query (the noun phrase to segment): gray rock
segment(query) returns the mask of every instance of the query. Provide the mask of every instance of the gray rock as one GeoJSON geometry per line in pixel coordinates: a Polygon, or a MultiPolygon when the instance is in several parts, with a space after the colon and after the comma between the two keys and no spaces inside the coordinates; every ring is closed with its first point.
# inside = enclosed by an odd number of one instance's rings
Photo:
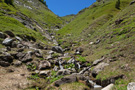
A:
{"type": "Polygon", "coordinates": [[[46,59],[49,60],[53,58],[51,54],[49,56],[48,55],[46,59]]]}
{"type": "Polygon", "coordinates": [[[34,52],[36,56],[42,58],[43,56],[43,55],[41,50],[38,49],[34,51],[34,52]]]}
{"type": "Polygon", "coordinates": [[[96,77],[98,73],[104,69],[104,67],[108,66],[110,64],[106,63],[103,62],[99,64],[93,69],[92,73],[93,77],[96,77]]]}
{"type": "Polygon", "coordinates": [[[134,0],[129,4],[131,5],[135,3],[135,0],[134,0]]]}
{"type": "Polygon", "coordinates": [[[73,73],[75,74],[72,74],[68,76],[66,76],[62,78],[59,80],[58,80],[54,83],[56,87],[57,86],[58,87],[63,84],[67,83],[78,82],[76,81],[80,80],[84,81],[89,80],[89,79],[82,75],[77,73],[73,73]]]}
{"type": "Polygon", "coordinates": [[[9,62],[1,61],[0,59],[0,66],[6,67],[10,66],[10,63],[9,62]]]}
{"type": "Polygon", "coordinates": [[[25,55],[21,60],[23,62],[33,61],[32,60],[32,53],[33,55],[32,51],[28,51],[25,55]]]}
{"type": "Polygon", "coordinates": [[[75,62],[75,60],[76,59],[72,58],[66,63],[69,63],[70,64],[75,62]]]}
{"type": "Polygon", "coordinates": [[[24,53],[20,52],[16,54],[18,55],[16,55],[19,60],[23,62],[27,62],[32,60],[32,54],[34,54],[30,51],[26,52],[28,53],[24,53]]]}
{"type": "Polygon", "coordinates": [[[35,73],[38,74],[41,72],[39,70],[35,70],[35,73]]]}
{"type": "Polygon", "coordinates": [[[95,43],[96,44],[98,44],[102,41],[98,39],[97,39],[95,43]]]}
{"type": "Polygon", "coordinates": [[[94,90],[101,90],[102,88],[102,86],[98,85],[94,85],[94,90]]]}
{"type": "Polygon", "coordinates": [[[13,41],[11,47],[13,48],[17,47],[17,44],[19,44],[15,41],[13,41]]]}
{"type": "Polygon", "coordinates": [[[24,46],[22,44],[18,44],[17,47],[18,48],[23,48],[24,46]]]}
{"type": "Polygon", "coordinates": [[[135,82],[132,82],[128,84],[127,89],[128,90],[135,90],[135,82]]]}
{"type": "Polygon", "coordinates": [[[22,39],[20,37],[16,36],[16,38],[18,41],[22,41],[22,39]]]}
{"type": "Polygon", "coordinates": [[[81,55],[83,52],[83,48],[80,47],[76,49],[75,54],[77,55],[81,55]]]}
{"type": "Polygon", "coordinates": [[[104,56],[103,58],[96,60],[93,62],[92,66],[94,66],[98,64],[104,60],[104,56]]]}
{"type": "Polygon", "coordinates": [[[0,32],[0,38],[5,39],[6,37],[6,35],[4,33],[0,32]]]}
{"type": "Polygon", "coordinates": [[[13,65],[17,67],[22,65],[22,62],[20,61],[16,61],[12,64],[15,64],[13,65]]]}
{"type": "Polygon", "coordinates": [[[48,61],[41,61],[39,65],[39,70],[42,70],[51,68],[51,63],[48,61]]]}
{"type": "Polygon", "coordinates": [[[56,66],[52,69],[55,71],[58,71],[58,66],[56,66]]]}
{"type": "Polygon", "coordinates": [[[49,54],[54,54],[54,51],[49,51],[49,54]]]}
{"type": "Polygon", "coordinates": [[[59,87],[59,86],[63,84],[68,83],[76,82],[77,81],[77,77],[74,75],[69,75],[71,76],[66,76],[62,78],[61,79],[56,81],[55,84],[55,86],[59,87]]]}
{"type": "Polygon", "coordinates": [[[13,57],[9,54],[5,55],[0,55],[0,65],[6,67],[10,65],[13,61],[13,57]]]}
{"type": "Polygon", "coordinates": [[[6,31],[3,33],[5,33],[11,37],[15,37],[14,33],[10,31],[6,31]]]}
{"type": "Polygon", "coordinates": [[[39,74],[41,76],[47,76],[45,77],[49,76],[50,72],[50,70],[45,70],[47,71],[40,71],[39,74]]]}
{"type": "Polygon", "coordinates": [[[85,74],[83,73],[87,72],[91,70],[91,67],[85,67],[87,68],[82,68],[84,69],[80,71],[79,74],[85,74]]]}
{"type": "Polygon", "coordinates": [[[54,51],[58,53],[62,53],[63,54],[64,53],[62,48],[59,46],[54,46],[53,48],[52,46],[52,51],[54,51]]]}
{"type": "Polygon", "coordinates": [[[59,70],[56,75],[58,76],[61,75],[70,75],[71,73],[71,71],[67,69],[61,69],[63,70],[59,70]]]}
{"type": "MultiPolygon", "coordinates": [[[[109,84],[109,85],[102,89],[100,90],[112,90],[114,86],[114,84],[109,84]]],[[[135,89],[128,89],[131,90],[135,90],[135,89]]]]}
{"type": "Polygon", "coordinates": [[[6,46],[11,46],[13,41],[14,41],[14,39],[8,38],[7,38],[1,43],[6,46]]]}

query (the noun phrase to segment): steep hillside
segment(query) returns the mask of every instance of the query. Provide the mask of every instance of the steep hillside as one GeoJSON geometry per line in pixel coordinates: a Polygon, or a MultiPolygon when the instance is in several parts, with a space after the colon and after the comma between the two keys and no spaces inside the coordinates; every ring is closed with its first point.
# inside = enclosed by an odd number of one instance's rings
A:
{"type": "Polygon", "coordinates": [[[67,23],[69,23],[77,16],[73,14],[70,15],[66,15],[68,16],[60,17],[67,23]]]}
{"type": "Polygon", "coordinates": [[[45,38],[49,38],[47,39],[51,40],[51,38],[48,34],[46,30],[55,29],[59,29],[63,23],[63,21],[57,16],[52,12],[43,4],[38,0],[13,0],[13,5],[8,4],[3,0],[1,0],[0,5],[0,16],[1,14],[0,21],[0,31],[2,31],[3,32],[8,30],[13,31],[13,33],[23,38],[24,36],[28,36],[33,37],[37,40],[40,40],[45,41],[45,38]],[[43,34],[44,36],[40,35],[43,34]]]}
{"type": "Polygon", "coordinates": [[[76,15],[70,15],[63,17],[59,17],[49,10],[44,0],[0,0],[0,89],[3,90],[92,90],[109,90],[108,87],[113,89],[111,90],[126,90],[132,86],[130,82],[135,82],[135,51],[135,25],[135,1],[129,0],[99,0],[89,7],[82,10],[76,15]]]}
{"type": "Polygon", "coordinates": [[[83,51],[82,56],[86,58],[88,62],[89,61],[92,62],[100,58],[104,57],[104,61],[100,61],[108,64],[101,72],[96,71],[97,67],[93,67],[92,70],[92,76],[93,76],[97,79],[101,80],[101,82],[106,80],[111,77],[122,75],[126,76],[122,79],[118,80],[116,80],[114,90],[127,90],[127,86],[129,82],[134,82],[134,70],[135,72],[134,66],[135,62],[134,61],[134,47],[135,33],[134,35],[135,27],[134,28],[135,21],[134,23],[135,15],[135,10],[134,12],[135,4],[130,2],[134,1],[132,0],[120,0],[120,2],[118,6],[116,6],[118,1],[119,0],[99,0],[99,2],[96,2],[88,8],[83,11],[82,13],[78,14],[76,18],[70,23],[57,32],[58,36],[58,40],[62,47],[66,47],[70,48],[75,41],[77,43],[70,49],[73,53],[72,49],[75,48],[80,47],[84,48],[84,53],[83,51]],[[72,44],[64,45],[68,43],[72,44]]]}
{"type": "Polygon", "coordinates": [[[43,4],[38,0],[14,0],[16,7],[20,12],[26,15],[30,18],[34,19],[35,20],[43,27],[47,29],[58,29],[58,26],[60,29],[61,25],[62,23],[63,25],[63,21],[56,15],[46,7],[47,6],[43,4]]]}

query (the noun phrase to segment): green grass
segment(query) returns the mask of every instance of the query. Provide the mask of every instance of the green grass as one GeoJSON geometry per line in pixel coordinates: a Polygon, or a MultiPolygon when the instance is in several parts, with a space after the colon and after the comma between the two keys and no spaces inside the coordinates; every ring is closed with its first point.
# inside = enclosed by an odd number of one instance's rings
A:
{"type": "Polygon", "coordinates": [[[21,1],[23,3],[25,3],[25,5],[29,6],[33,9],[28,9],[21,5],[16,5],[16,8],[22,13],[35,20],[43,27],[46,29],[48,29],[52,27],[52,26],[56,26],[57,25],[61,26],[61,25],[63,22],[60,18],[51,11],[44,5],[40,2],[39,1],[37,2],[36,0],[32,1],[37,3],[33,5],[33,4],[26,2],[28,1],[18,0],[21,1]],[[40,6],[41,7],[38,6],[39,4],[40,6]]]}
{"type": "MultiPolygon", "coordinates": [[[[115,15],[119,12],[119,10],[115,8],[115,4],[116,2],[114,1],[110,1],[112,2],[108,2],[105,4],[97,5],[97,7],[93,8],[86,9],[83,13],[83,14],[78,15],[72,22],[68,24],[56,33],[63,35],[62,36],[71,33],[69,34],[73,34],[72,38],[70,39],[74,38],[77,38],[84,33],[85,33],[89,34],[88,33],[87,31],[83,31],[83,30],[88,28],[92,25],[93,28],[91,29],[98,28],[99,28],[109,20],[115,15]]],[[[121,9],[122,9],[126,6],[128,5],[131,0],[130,1],[122,0],[121,1],[121,9]]]]}
{"type": "Polygon", "coordinates": [[[53,71],[51,73],[51,77],[47,77],[47,78],[51,84],[52,83],[55,82],[55,81],[60,79],[64,77],[64,76],[61,75],[57,76],[56,77],[57,72],[53,71]]]}
{"type": "Polygon", "coordinates": [[[79,56],[76,60],[80,62],[85,63],[87,60],[86,61],[85,57],[79,56]]]}
{"type": "MultiPolygon", "coordinates": [[[[44,5],[39,1],[38,2],[36,1],[40,6],[37,10],[36,6],[37,4],[34,6],[30,3],[26,2],[28,1],[18,0],[23,3],[24,3],[29,6],[33,8],[32,10],[30,9],[28,9],[20,5],[16,5],[14,2],[14,6],[4,3],[4,0],[2,0],[0,3],[0,31],[3,32],[8,30],[12,31],[15,35],[21,36],[19,37],[24,38],[25,36],[35,38],[37,42],[43,41],[41,42],[47,43],[46,40],[46,39],[41,33],[37,31],[37,32],[31,29],[27,28],[21,23],[15,19],[9,16],[12,15],[18,15],[17,12],[20,12],[27,16],[29,18],[33,18],[31,19],[36,20],[37,23],[41,25],[38,26],[42,26],[44,30],[45,29],[48,29],[52,27],[53,26],[54,28],[57,24],[59,26],[61,25],[63,21],[56,15],[52,12],[44,5]]],[[[26,18],[21,18],[24,19],[26,18]]],[[[36,22],[35,25],[36,27],[36,22]]]]}
{"type": "Polygon", "coordinates": [[[135,37],[135,8],[135,4],[131,5],[128,4],[133,0],[120,0],[121,2],[120,6],[120,10],[115,8],[115,5],[117,0],[110,0],[104,4],[100,4],[96,2],[97,7],[92,8],[90,7],[87,9],[82,13],[80,15],[78,14],[76,18],[70,23],[57,32],[57,34],[62,34],[58,38],[66,41],[70,40],[78,41],[83,48],[85,49],[83,53],[83,56],[88,55],[84,58],[89,61],[92,62],[102,57],[103,56],[107,58],[103,61],[105,62],[109,62],[109,58],[116,57],[116,61],[111,62],[109,63],[110,65],[106,67],[105,68],[104,70],[97,75],[96,79],[100,79],[104,80],[110,77],[123,74],[127,77],[116,81],[114,90],[126,90],[126,86],[127,86],[129,82],[133,82],[134,80],[134,60],[134,53],[135,47],[134,49],[135,43],[134,45],[135,37]],[[94,42],[98,39],[102,41],[98,44],[90,45],[89,42],[94,42]],[[116,26],[115,21],[119,19],[120,19],[124,20],[119,24],[117,25],[116,26]],[[123,69],[120,67],[125,67],[126,63],[130,69],[129,70],[123,69]],[[65,34],[72,34],[71,36],[67,38],[65,34]],[[81,39],[85,39],[82,42],[81,39]]]}

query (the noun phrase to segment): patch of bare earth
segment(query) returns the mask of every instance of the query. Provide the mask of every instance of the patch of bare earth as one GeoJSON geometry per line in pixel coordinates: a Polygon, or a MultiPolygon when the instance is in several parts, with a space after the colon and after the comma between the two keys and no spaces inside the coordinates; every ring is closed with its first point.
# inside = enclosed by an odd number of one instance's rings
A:
{"type": "Polygon", "coordinates": [[[27,87],[28,87],[28,86],[30,83],[29,79],[28,81],[27,78],[29,75],[29,73],[26,67],[27,66],[22,65],[21,67],[14,67],[12,66],[4,68],[6,67],[0,67],[0,90],[21,90],[27,87]]]}

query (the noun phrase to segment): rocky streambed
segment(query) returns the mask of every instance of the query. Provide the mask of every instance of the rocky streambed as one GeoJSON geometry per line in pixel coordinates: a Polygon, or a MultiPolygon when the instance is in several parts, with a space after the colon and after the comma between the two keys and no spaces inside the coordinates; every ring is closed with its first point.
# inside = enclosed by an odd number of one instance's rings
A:
{"type": "MultiPolygon", "coordinates": [[[[93,62],[85,61],[81,56],[82,51],[83,53],[83,49],[81,48],[80,47],[74,50],[74,53],[67,52],[59,46],[49,46],[42,43],[37,43],[33,41],[26,40],[17,36],[16,36],[11,32],[9,31],[4,33],[2,32],[0,32],[0,38],[2,39],[1,43],[6,46],[4,47],[6,48],[1,48],[0,53],[0,65],[3,69],[6,68],[7,68],[12,71],[13,70],[9,68],[12,66],[15,68],[18,68],[23,66],[26,67],[29,73],[26,73],[29,75],[23,75],[26,76],[31,80],[35,80],[39,78],[43,79],[47,81],[45,84],[46,84],[44,88],[46,88],[49,90],[51,90],[48,88],[52,87],[56,88],[61,86],[62,85],[67,83],[80,82],[84,84],[89,87],[90,90],[111,90],[115,81],[116,80],[124,77],[124,75],[114,76],[116,77],[111,77],[105,80],[97,80],[96,77],[100,71],[102,71],[104,68],[105,67],[109,65],[109,63],[104,62],[105,57],[103,57],[100,59],[96,60],[93,62]],[[106,86],[111,89],[105,89],[106,86]],[[78,60],[81,59],[83,60],[78,60]]],[[[20,87],[17,88],[24,89],[26,88],[20,86],[20,87]]],[[[14,69],[13,72],[15,72],[14,69]]],[[[21,73],[20,73],[21,75],[23,74],[21,73]]],[[[40,86],[39,89],[41,89],[40,86]]]]}

